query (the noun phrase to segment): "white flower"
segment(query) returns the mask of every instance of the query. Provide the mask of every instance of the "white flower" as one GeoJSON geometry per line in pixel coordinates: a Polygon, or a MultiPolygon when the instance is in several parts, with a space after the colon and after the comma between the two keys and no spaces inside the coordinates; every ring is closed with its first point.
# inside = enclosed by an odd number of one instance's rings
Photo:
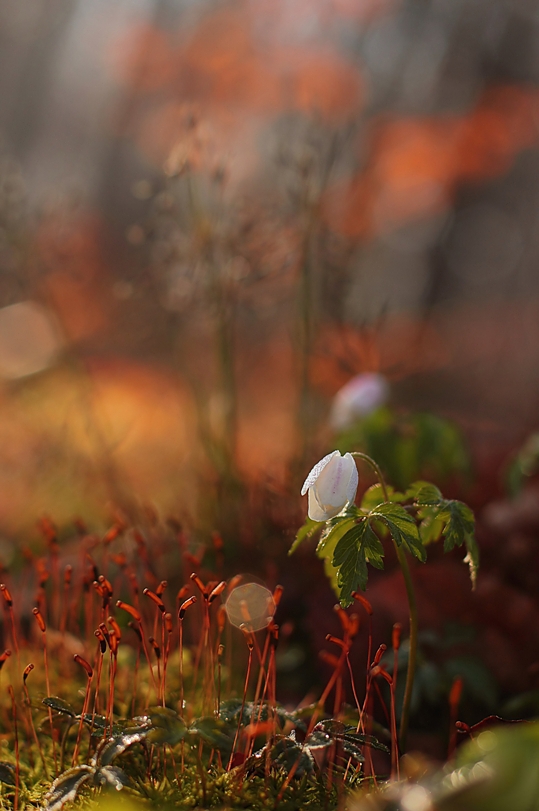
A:
{"type": "Polygon", "coordinates": [[[354,377],[339,390],[334,398],[330,414],[330,424],[334,430],[342,430],[346,428],[358,418],[366,416],[386,402],[389,395],[389,386],[385,377],[376,373],[364,373],[354,377]]]}
{"type": "Polygon", "coordinates": [[[337,449],[326,456],[314,466],[304,483],[301,492],[303,496],[308,490],[308,515],[310,519],[319,522],[323,522],[335,516],[344,509],[346,505],[354,501],[358,485],[358,474],[355,461],[351,454],[347,452],[343,457],[337,449]]]}

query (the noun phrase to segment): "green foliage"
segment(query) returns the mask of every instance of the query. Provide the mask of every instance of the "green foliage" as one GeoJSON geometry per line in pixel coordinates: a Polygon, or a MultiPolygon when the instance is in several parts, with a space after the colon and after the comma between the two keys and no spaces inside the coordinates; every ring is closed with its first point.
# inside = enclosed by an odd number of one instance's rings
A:
{"type": "Polygon", "coordinates": [[[313,536],[317,531],[321,529],[321,524],[307,517],[305,522],[298,532],[292,546],[289,551],[290,556],[299,546],[304,540],[313,536]]]}
{"type": "Polygon", "coordinates": [[[241,699],[233,698],[221,702],[220,707],[220,718],[225,722],[237,724],[241,722],[241,726],[246,726],[252,723],[257,723],[264,722],[274,717],[282,730],[288,720],[298,728],[306,730],[306,726],[300,719],[297,712],[291,712],[287,710],[279,704],[271,705],[265,703],[244,701],[243,703],[241,699]]]}
{"type": "Polygon", "coordinates": [[[77,714],[74,708],[66,701],[58,697],[52,696],[44,698],[42,703],[46,706],[59,713],[67,715],[73,718],[77,718],[77,714]]]}
{"type": "Polygon", "coordinates": [[[521,448],[509,464],[505,474],[505,482],[508,493],[511,497],[518,496],[526,482],[539,471],[539,433],[532,433],[528,438],[521,448]]]}
{"type": "Polygon", "coordinates": [[[311,773],[324,766],[324,761],[316,757],[317,753],[326,751],[333,747],[339,747],[341,755],[337,759],[345,762],[349,757],[359,764],[364,762],[363,747],[367,746],[388,753],[387,747],[371,735],[365,735],[357,732],[355,727],[330,719],[316,724],[309,735],[302,742],[297,740],[293,730],[288,737],[279,737],[276,742],[269,742],[246,762],[245,766],[248,771],[255,771],[266,767],[268,763],[274,768],[281,769],[300,778],[305,773],[311,773]]]}
{"type": "Polygon", "coordinates": [[[426,553],[420,538],[417,526],[414,519],[401,505],[391,502],[387,502],[380,505],[370,512],[368,516],[368,520],[379,519],[386,524],[390,534],[398,547],[403,546],[406,550],[424,563],[426,559],[426,553]]]}
{"type": "MultiPolygon", "coordinates": [[[[234,698],[221,702],[219,716],[201,716],[188,724],[177,712],[167,707],[153,707],[137,718],[120,720],[115,724],[116,732],[104,735],[88,762],[65,771],[54,780],[45,798],[46,811],[58,811],[79,797],[84,788],[111,788],[117,793],[127,787],[129,796],[150,799],[161,807],[189,808],[199,804],[192,797],[202,801],[202,806],[259,808],[248,789],[258,776],[264,775],[262,801],[271,790],[274,805],[285,781],[294,781],[288,793],[301,795],[300,807],[306,807],[306,793],[312,796],[312,809],[327,807],[330,795],[324,782],[324,768],[331,756],[335,769],[351,760],[357,766],[348,773],[347,782],[350,787],[356,778],[367,747],[389,752],[374,736],[358,733],[355,727],[330,719],[319,721],[303,741],[297,741],[294,729],[288,735],[281,732],[286,723],[307,732],[306,720],[319,708],[307,707],[292,713],[279,705],[241,701],[234,698]],[[230,772],[225,768],[240,726],[244,726],[276,717],[278,722],[264,747],[230,772]],[[154,764],[169,763],[181,756],[182,780],[177,779],[178,761],[171,771],[176,776],[175,789],[165,771],[159,779],[160,792],[153,797],[154,773],[154,764]],[[224,756],[223,766],[216,764],[215,751],[224,756]],[[115,762],[122,758],[122,767],[115,762]],[[166,747],[161,755],[159,747],[166,747]],[[268,783],[268,768],[271,779],[268,783]]],[[[61,699],[54,698],[42,702],[72,720],[81,720],[81,716],[73,716],[71,704],[61,699]]],[[[15,773],[11,764],[0,763],[0,780],[11,786],[15,785],[15,773]]]]}
{"type": "Polygon", "coordinates": [[[367,518],[363,518],[360,522],[347,531],[336,545],[331,565],[337,570],[337,582],[339,590],[339,598],[343,607],[351,605],[353,592],[359,589],[365,590],[368,577],[367,562],[371,562],[378,568],[383,568],[383,547],[367,518]]]}
{"type": "Polygon", "coordinates": [[[467,552],[465,559],[469,566],[472,586],[475,587],[479,563],[479,551],[475,537],[475,520],[472,510],[461,501],[444,499],[439,489],[426,482],[418,482],[410,487],[408,492],[412,497],[415,505],[418,509],[418,515],[421,520],[419,528],[422,540],[425,545],[442,537],[444,541],[444,551],[448,552],[457,546],[465,545],[467,552]]]}
{"type": "Polygon", "coordinates": [[[325,571],[343,607],[350,605],[355,591],[366,589],[368,580],[368,563],[381,570],[384,565],[383,539],[388,533],[396,546],[422,562],[426,561],[428,544],[444,538],[444,551],[448,552],[457,546],[465,545],[467,552],[465,560],[469,564],[472,587],[475,586],[479,562],[479,552],[474,533],[475,525],[472,510],[461,501],[445,499],[438,487],[424,480],[419,480],[410,484],[404,493],[379,483],[369,487],[363,495],[360,508],[350,504],[338,515],[322,524],[308,519],[298,533],[290,554],[306,539],[321,530],[316,553],[324,562],[325,571]]]}

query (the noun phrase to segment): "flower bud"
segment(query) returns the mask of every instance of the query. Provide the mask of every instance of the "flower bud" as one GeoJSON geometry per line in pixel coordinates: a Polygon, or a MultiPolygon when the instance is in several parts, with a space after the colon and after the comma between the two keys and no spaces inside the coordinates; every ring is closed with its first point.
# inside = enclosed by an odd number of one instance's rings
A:
{"type": "Polygon", "coordinates": [[[351,454],[347,453],[343,456],[336,450],[325,457],[311,470],[303,486],[301,493],[303,495],[308,492],[308,515],[313,521],[323,522],[335,516],[343,510],[346,505],[354,501],[358,485],[358,475],[355,461],[351,454]]]}
{"type": "Polygon", "coordinates": [[[358,419],[366,416],[387,402],[389,395],[389,386],[385,377],[377,373],[364,373],[355,376],[338,391],[333,400],[329,419],[332,428],[337,431],[346,429],[358,419]]]}

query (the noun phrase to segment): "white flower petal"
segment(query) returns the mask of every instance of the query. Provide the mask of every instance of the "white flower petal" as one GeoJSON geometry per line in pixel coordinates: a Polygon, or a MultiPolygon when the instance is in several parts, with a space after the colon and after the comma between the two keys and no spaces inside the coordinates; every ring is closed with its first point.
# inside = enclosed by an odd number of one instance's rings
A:
{"type": "Polygon", "coordinates": [[[353,503],[355,500],[357,490],[359,482],[359,479],[357,467],[355,460],[350,453],[346,453],[343,458],[347,459],[348,456],[352,463],[351,473],[347,491],[347,499],[349,503],[353,503]]]}
{"type": "Polygon", "coordinates": [[[328,518],[327,514],[317,500],[316,495],[312,487],[308,491],[308,517],[312,520],[319,522],[323,522],[329,519],[328,518]]]}
{"type": "Polygon", "coordinates": [[[329,463],[334,456],[338,455],[340,458],[340,452],[336,450],[327,455],[314,466],[308,475],[301,490],[301,496],[305,495],[310,487],[312,487],[320,475],[320,474],[329,463]]]}
{"type": "Polygon", "coordinates": [[[313,487],[316,491],[317,499],[325,507],[339,507],[341,510],[348,501],[348,486],[352,472],[350,464],[350,455],[348,459],[340,456],[334,457],[321,473],[313,487]]]}

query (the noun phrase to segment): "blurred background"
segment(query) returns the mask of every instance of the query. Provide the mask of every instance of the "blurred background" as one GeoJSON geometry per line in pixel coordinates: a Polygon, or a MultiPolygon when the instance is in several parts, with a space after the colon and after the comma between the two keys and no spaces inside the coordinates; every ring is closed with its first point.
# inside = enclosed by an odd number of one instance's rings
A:
{"type": "MultiPolygon", "coordinates": [[[[334,601],[311,550],[284,564],[286,550],[305,513],[297,492],[311,465],[337,444],[356,441],[388,458],[386,471],[402,481],[426,473],[478,510],[484,570],[472,596],[460,560],[436,558],[421,572],[423,624],[440,634],[428,650],[440,660],[446,623],[477,626],[488,709],[518,690],[536,703],[534,664],[539,657],[539,504],[533,482],[539,411],[539,6],[532,0],[211,0],[21,1],[0,6],[0,561],[9,568],[21,541],[37,537],[36,519],[46,513],[63,528],[77,517],[104,529],[119,512],[133,523],[148,509],[181,522],[196,548],[219,531],[233,565],[285,583],[315,644],[320,611],[334,601]],[[374,374],[375,395],[359,401],[332,400],[345,384],[359,374],[374,374]],[[405,467],[391,470],[395,447],[405,467]]],[[[382,629],[406,614],[404,594],[392,568],[372,581],[382,629]]],[[[292,672],[306,657],[292,646],[287,666],[292,672]]]]}

